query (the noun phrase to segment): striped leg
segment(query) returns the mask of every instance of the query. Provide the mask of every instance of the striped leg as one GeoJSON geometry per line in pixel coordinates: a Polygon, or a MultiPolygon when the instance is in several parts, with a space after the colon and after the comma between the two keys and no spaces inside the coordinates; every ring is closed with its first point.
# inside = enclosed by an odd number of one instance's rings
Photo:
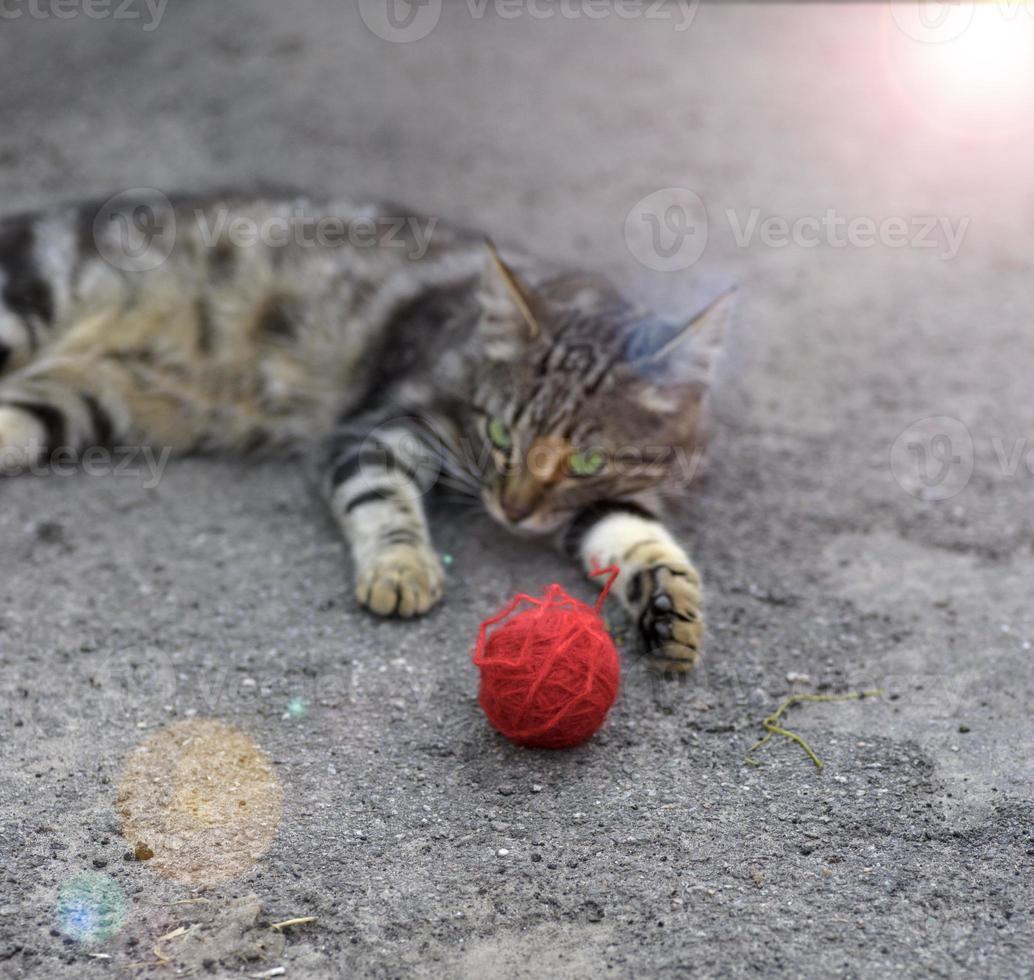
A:
{"type": "Polygon", "coordinates": [[[178,450],[189,447],[193,438],[189,417],[184,413],[180,398],[165,395],[145,386],[132,370],[113,357],[70,356],[32,362],[28,367],[4,378],[0,384],[0,475],[16,474],[57,449],[77,452],[93,446],[110,446],[116,441],[133,438],[178,450]]]}
{"type": "Polygon", "coordinates": [[[19,215],[0,219],[0,373],[17,369],[29,360],[43,345],[52,331],[58,312],[59,290],[55,290],[55,270],[47,267],[64,260],[67,247],[62,230],[32,215],[19,215]]]}
{"type": "Polygon", "coordinates": [[[436,475],[432,454],[415,429],[403,421],[377,427],[375,434],[360,436],[345,432],[335,438],[324,478],[324,490],[333,513],[351,547],[356,571],[356,596],[360,603],[379,615],[409,617],[426,613],[441,598],[444,575],[441,564],[433,549],[422,502],[422,493],[436,475]]]}
{"type": "Polygon", "coordinates": [[[661,523],[644,508],[632,502],[615,501],[598,504],[583,511],[572,524],[565,539],[567,550],[590,572],[595,564],[600,568],[614,563],[621,570],[613,591],[636,621],[642,648],[655,658],[655,666],[666,673],[684,673],[693,668],[699,658],[703,634],[703,621],[700,609],[700,578],[686,553],[661,523]]]}
{"type": "Polygon", "coordinates": [[[7,377],[0,385],[0,473],[10,475],[36,463],[45,455],[60,450],[79,450],[92,445],[107,445],[115,434],[116,417],[121,421],[126,413],[120,399],[112,398],[113,392],[106,392],[103,401],[99,394],[99,373],[84,362],[66,360],[47,364],[40,364],[7,377]]]}

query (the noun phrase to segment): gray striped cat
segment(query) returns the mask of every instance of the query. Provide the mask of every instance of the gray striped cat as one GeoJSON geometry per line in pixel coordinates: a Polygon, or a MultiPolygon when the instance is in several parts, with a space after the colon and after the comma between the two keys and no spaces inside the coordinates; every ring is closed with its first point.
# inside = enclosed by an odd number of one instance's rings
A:
{"type": "Polygon", "coordinates": [[[557,269],[518,252],[496,253],[483,236],[388,206],[270,194],[169,198],[156,193],[6,218],[0,224],[0,460],[5,474],[17,473],[57,449],[76,452],[98,445],[149,445],[181,452],[314,445],[324,494],[352,549],[358,601],[376,614],[409,617],[427,612],[442,595],[443,570],[432,544],[421,498],[434,485],[475,497],[507,531],[555,539],[585,570],[614,563],[622,570],[614,589],[637,623],[642,645],[666,671],[683,672],[697,661],[702,635],[699,576],[682,548],[657,518],[658,492],[695,445],[703,398],[720,343],[727,296],[682,325],[663,321],[622,298],[604,279],[557,269]]]}

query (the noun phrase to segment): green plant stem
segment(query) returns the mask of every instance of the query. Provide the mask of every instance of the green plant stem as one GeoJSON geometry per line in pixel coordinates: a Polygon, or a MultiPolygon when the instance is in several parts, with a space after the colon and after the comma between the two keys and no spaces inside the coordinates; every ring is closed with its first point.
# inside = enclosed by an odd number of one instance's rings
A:
{"type": "Polygon", "coordinates": [[[759,762],[753,758],[754,753],[767,744],[774,735],[779,735],[797,743],[820,771],[824,768],[824,764],[809,744],[801,735],[783,728],[779,722],[784,713],[796,704],[804,702],[830,702],[856,700],[882,695],[882,690],[868,690],[836,694],[815,694],[799,693],[790,695],[779,707],[776,711],[762,720],[762,725],[766,733],[749,749],[745,759],[746,763],[753,766],[760,766],[759,762]]]}

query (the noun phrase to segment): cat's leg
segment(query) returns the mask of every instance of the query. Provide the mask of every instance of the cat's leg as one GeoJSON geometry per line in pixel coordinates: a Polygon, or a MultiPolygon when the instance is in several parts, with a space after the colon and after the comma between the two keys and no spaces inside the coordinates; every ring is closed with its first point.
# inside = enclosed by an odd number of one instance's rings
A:
{"type": "Polygon", "coordinates": [[[111,396],[115,392],[107,393],[102,404],[95,393],[97,387],[91,371],[73,361],[63,361],[54,365],[52,370],[15,372],[0,383],[0,473],[7,475],[17,474],[58,450],[74,452],[92,445],[107,444],[114,433],[114,417],[123,414],[121,403],[116,412],[111,396]]]}
{"type": "Polygon", "coordinates": [[[79,452],[92,446],[109,446],[126,439],[179,451],[190,447],[196,438],[195,421],[183,407],[189,402],[185,392],[176,393],[174,384],[165,389],[152,378],[144,377],[131,365],[116,357],[82,355],[38,361],[0,381],[0,475],[15,475],[57,450],[79,452]]]}
{"type": "Polygon", "coordinates": [[[564,544],[569,553],[578,560],[587,572],[614,564],[621,570],[612,591],[631,614],[637,625],[641,646],[654,657],[657,668],[674,673],[685,673],[695,665],[700,656],[704,626],[701,611],[701,590],[700,577],[686,553],[660,521],[641,505],[625,500],[597,504],[582,511],[573,522],[566,533],[564,544]]]}
{"type": "Polygon", "coordinates": [[[36,335],[30,327],[30,321],[17,316],[5,303],[0,308],[0,375],[14,371],[28,361],[34,350],[36,335]]]}
{"type": "Polygon", "coordinates": [[[324,494],[352,552],[356,575],[356,597],[361,604],[379,615],[409,617],[425,613],[441,598],[444,575],[440,560],[433,549],[423,504],[423,492],[436,477],[435,457],[422,432],[404,420],[377,426],[375,432],[351,426],[333,439],[322,480],[324,494]]]}
{"type": "Polygon", "coordinates": [[[0,374],[14,371],[29,361],[45,344],[54,331],[64,294],[62,273],[67,265],[67,230],[58,222],[46,222],[36,215],[24,214],[0,218],[0,374]]]}

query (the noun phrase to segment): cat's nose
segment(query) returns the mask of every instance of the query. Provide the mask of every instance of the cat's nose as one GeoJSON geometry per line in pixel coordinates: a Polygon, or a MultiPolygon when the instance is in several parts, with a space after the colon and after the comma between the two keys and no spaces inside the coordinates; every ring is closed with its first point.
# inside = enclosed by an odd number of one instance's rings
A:
{"type": "Polygon", "coordinates": [[[502,508],[505,515],[510,522],[515,524],[519,523],[530,515],[534,509],[534,505],[525,501],[507,501],[503,500],[502,508]]]}
{"type": "Polygon", "coordinates": [[[528,473],[519,471],[509,475],[501,490],[499,503],[505,517],[513,524],[518,524],[537,510],[542,498],[542,488],[528,473]]]}

